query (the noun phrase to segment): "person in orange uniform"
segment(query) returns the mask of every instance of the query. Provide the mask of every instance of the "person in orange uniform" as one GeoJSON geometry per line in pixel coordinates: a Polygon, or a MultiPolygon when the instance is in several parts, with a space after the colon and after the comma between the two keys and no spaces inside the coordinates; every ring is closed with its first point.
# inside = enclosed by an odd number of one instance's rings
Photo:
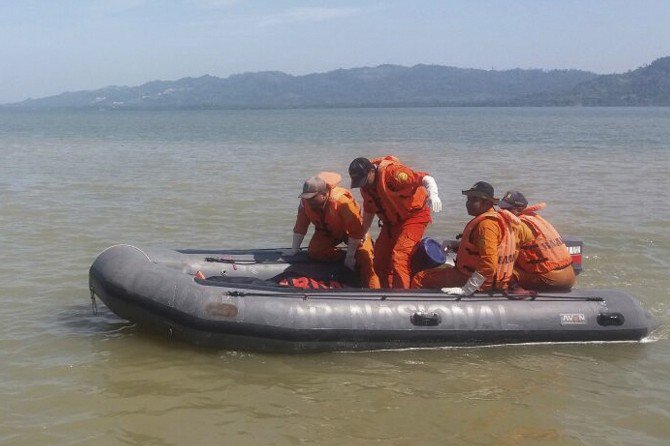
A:
{"type": "Polygon", "coordinates": [[[514,280],[523,288],[541,291],[569,291],[574,285],[576,279],[570,254],[562,238],[553,225],[536,213],[547,206],[544,202],[528,207],[528,202],[522,193],[518,191],[508,191],[499,202],[499,208],[508,210],[518,217],[529,233],[529,237],[520,241],[519,255],[516,261],[514,273],[514,280]]]}
{"type": "Polygon", "coordinates": [[[459,244],[454,268],[445,265],[416,273],[412,283],[412,288],[441,288],[444,293],[456,295],[470,295],[477,291],[500,292],[506,291],[513,272],[513,267],[517,251],[515,228],[519,223],[517,217],[506,211],[497,212],[493,207],[497,200],[494,196],[494,189],[488,182],[481,181],[461,193],[467,196],[466,207],[468,214],[474,217],[465,227],[459,244]]]}
{"type": "Polygon", "coordinates": [[[363,223],[364,231],[368,231],[376,214],[382,225],[380,233],[374,245],[374,265],[383,288],[409,288],[411,279],[410,259],[417,245],[421,240],[427,226],[431,221],[430,211],[440,212],[441,204],[435,180],[425,172],[416,172],[401,163],[396,157],[388,156],[370,160],[366,158],[357,158],[352,161],[349,167],[352,188],[360,188],[364,203],[363,223]]]}
{"type": "Polygon", "coordinates": [[[293,232],[292,254],[297,253],[311,222],[316,228],[308,246],[308,256],[314,260],[325,261],[344,261],[345,265],[353,271],[358,264],[362,285],[368,288],[380,288],[379,279],[374,269],[372,240],[363,227],[363,221],[359,206],[349,190],[338,186],[342,176],[335,173],[324,172],[305,181],[293,232]],[[346,252],[337,247],[343,242],[347,244],[346,252]]]}

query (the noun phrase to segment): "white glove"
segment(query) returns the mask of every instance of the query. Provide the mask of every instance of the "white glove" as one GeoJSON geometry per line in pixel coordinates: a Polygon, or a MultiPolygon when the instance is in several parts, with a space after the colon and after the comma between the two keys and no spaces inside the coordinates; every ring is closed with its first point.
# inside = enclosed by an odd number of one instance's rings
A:
{"type": "Polygon", "coordinates": [[[483,284],[485,280],[484,276],[479,273],[475,271],[470,277],[466,283],[463,287],[452,287],[442,288],[441,291],[446,294],[453,295],[470,296],[483,284]]]}
{"type": "Polygon", "coordinates": [[[441,291],[446,294],[451,295],[458,295],[462,296],[465,295],[465,291],[460,287],[444,287],[446,288],[441,288],[441,291]]]}
{"type": "Polygon", "coordinates": [[[289,255],[294,256],[296,255],[300,248],[300,246],[305,236],[304,234],[293,233],[293,238],[291,251],[290,251],[289,255]]]}
{"type": "Polygon", "coordinates": [[[423,177],[422,182],[428,193],[427,203],[431,209],[435,213],[439,213],[442,208],[442,204],[440,199],[438,195],[438,188],[436,182],[432,176],[427,175],[423,177]]]}
{"type": "Polygon", "coordinates": [[[362,239],[349,238],[347,244],[347,252],[344,261],[345,266],[353,271],[356,263],[355,258],[355,254],[362,241],[362,239]]]}

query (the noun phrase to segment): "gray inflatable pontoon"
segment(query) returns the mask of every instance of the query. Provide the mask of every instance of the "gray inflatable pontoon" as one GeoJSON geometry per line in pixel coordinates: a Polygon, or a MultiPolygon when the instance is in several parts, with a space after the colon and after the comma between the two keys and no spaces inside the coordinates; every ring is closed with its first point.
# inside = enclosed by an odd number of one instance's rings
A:
{"type": "Polygon", "coordinates": [[[459,298],[431,290],[370,290],[355,288],[309,290],[277,285],[281,277],[304,276],[348,281],[343,265],[310,262],[303,251],[294,257],[283,255],[288,250],[187,250],[143,249],[128,245],[116,245],[102,252],[92,264],[89,277],[91,290],[118,316],[168,336],[204,346],[237,350],[274,351],[320,351],[388,349],[549,342],[637,341],[649,335],[658,323],[636,298],[625,292],[612,290],[574,290],[568,293],[541,293],[537,297],[514,300],[501,295],[477,294],[473,297],[459,298]],[[201,271],[205,279],[194,276],[201,271]]]}

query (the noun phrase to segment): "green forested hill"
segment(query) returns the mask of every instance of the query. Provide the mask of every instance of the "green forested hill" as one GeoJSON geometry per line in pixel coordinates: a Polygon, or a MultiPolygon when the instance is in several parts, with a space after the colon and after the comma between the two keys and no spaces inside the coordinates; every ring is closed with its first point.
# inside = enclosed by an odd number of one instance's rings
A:
{"type": "Polygon", "coordinates": [[[580,83],[567,91],[555,93],[543,92],[517,97],[510,101],[502,101],[496,105],[525,106],[523,105],[545,106],[670,106],[670,57],[664,57],[656,60],[650,64],[622,74],[601,75],[580,83]]]}
{"type": "Polygon", "coordinates": [[[71,92],[39,99],[31,99],[4,107],[28,109],[69,108],[181,109],[186,108],[258,108],[396,106],[558,106],[575,105],[598,106],[670,105],[670,57],[664,57],[648,65],[623,74],[600,75],[578,70],[529,70],[517,69],[504,71],[469,69],[432,65],[418,65],[411,67],[392,65],[338,70],[301,76],[294,76],[279,72],[262,72],[234,75],[224,79],[208,75],[196,78],[185,78],[175,81],[155,81],[134,87],[111,86],[99,90],[71,92]]]}
{"type": "Polygon", "coordinates": [[[577,85],[571,92],[575,102],[582,105],[595,106],[630,105],[670,105],[670,57],[663,57],[650,64],[624,74],[600,76],[589,81],[577,85]]]}

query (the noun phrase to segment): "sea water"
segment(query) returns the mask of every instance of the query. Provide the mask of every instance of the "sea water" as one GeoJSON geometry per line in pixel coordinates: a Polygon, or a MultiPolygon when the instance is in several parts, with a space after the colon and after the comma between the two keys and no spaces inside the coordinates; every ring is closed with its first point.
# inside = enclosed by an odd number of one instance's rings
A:
{"type": "Polygon", "coordinates": [[[0,445],[154,444],[393,444],[666,445],[670,438],[670,279],[670,108],[421,108],[413,109],[337,109],[323,110],[0,112],[0,445]],[[531,203],[546,201],[544,215],[564,234],[584,238],[584,269],[577,286],[623,289],[635,295],[664,324],[647,343],[530,345],[477,348],[290,355],[205,350],[147,333],[113,315],[99,302],[100,314],[92,315],[87,279],[88,267],[99,252],[115,243],[186,248],[256,248],[289,246],[302,182],[320,170],[332,170],[344,175],[353,157],[394,154],[415,170],[429,172],[437,181],[444,208],[426,232],[437,239],[455,236],[468,220],[461,191],[482,179],[493,184],[499,197],[508,189],[522,190],[531,203]]]}

